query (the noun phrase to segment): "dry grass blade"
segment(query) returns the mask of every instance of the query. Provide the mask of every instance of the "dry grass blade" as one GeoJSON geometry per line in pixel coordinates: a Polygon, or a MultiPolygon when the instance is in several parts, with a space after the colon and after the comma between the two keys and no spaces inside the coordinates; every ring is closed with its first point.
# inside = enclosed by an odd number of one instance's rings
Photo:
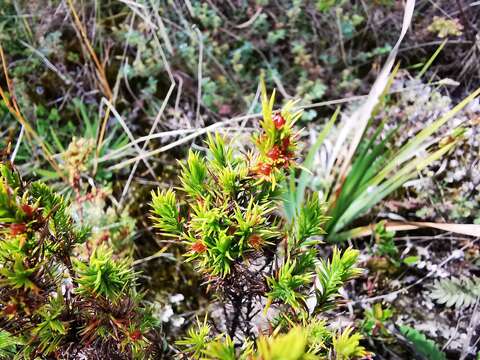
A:
{"type": "Polygon", "coordinates": [[[25,130],[25,128],[22,124],[21,129],[15,147],[12,153],[11,158],[10,160],[12,164],[15,162],[16,156],[20,147],[23,137],[25,130]]]}
{"type": "Polygon", "coordinates": [[[19,42],[33,53],[39,57],[45,65],[45,66],[56,74],[65,84],[69,85],[73,83],[73,81],[68,75],[65,75],[53,64],[50,61],[43,53],[24,41],[20,40],[19,42]]]}
{"type": "MultiPolygon", "coordinates": [[[[424,222],[406,221],[408,222],[392,221],[385,222],[385,229],[389,231],[406,231],[424,228],[431,228],[453,233],[476,237],[480,237],[480,225],[474,224],[464,224],[446,223],[424,222]]],[[[370,236],[375,232],[376,223],[366,226],[360,227],[338,234],[338,237],[345,238],[358,238],[370,236]]]]}
{"type": "Polygon", "coordinates": [[[264,9],[260,6],[253,15],[250,19],[243,23],[235,26],[236,28],[241,29],[247,28],[251,26],[256,20],[263,10],[264,9]]]}
{"type": "Polygon", "coordinates": [[[352,159],[359,144],[369,120],[378,102],[381,95],[384,91],[388,82],[390,73],[393,67],[399,47],[403,40],[410,25],[413,15],[415,4],[415,0],[408,0],[406,3],[401,33],[399,39],[390,53],[384,65],[371,90],[365,103],[354,112],[348,121],[355,129],[355,133],[354,138],[349,148],[348,153],[345,158],[340,173],[340,179],[344,179],[351,164],[352,159]]]}
{"type": "Polygon", "coordinates": [[[3,71],[8,88],[11,99],[9,99],[7,95],[0,85],[0,95],[10,113],[15,117],[22,126],[25,132],[33,138],[38,142],[42,150],[43,154],[46,159],[57,173],[68,183],[68,179],[64,175],[58,164],[54,159],[52,155],[43,141],[23,116],[17,103],[11,79],[9,78],[7,65],[2,46],[0,44],[0,56],[2,64],[3,71]]]}
{"type": "MultiPolygon", "coordinates": [[[[147,137],[141,149],[140,155],[145,151],[151,138],[155,131],[161,119],[172,94],[176,86],[175,80],[168,61],[155,31],[155,26],[150,26],[151,33],[154,39],[154,42],[160,54],[160,56],[166,69],[171,83],[167,93],[157,114],[147,137]]],[[[120,203],[122,203],[126,196],[128,192],[131,182],[136,171],[139,163],[140,159],[135,162],[122,192],[120,203]]],[[[153,13],[157,14],[157,21],[162,21],[158,15],[158,9],[154,9],[153,13]]],[[[166,45],[168,50],[169,43],[167,36],[166,45]]],[[[159,23],[158,28],[162,27],[162,23],[159,23]]],[[[201,90],[201,82],[199,82],[199,86],[201,90]]],[[[199,111],[199,107],[197,110],[197,116],[199,111]]],[[[146,13],[145,15],[147,18],[148,16],[146,13]]],[[[201,63],[199,65],[201,68],[201,63]]]]}
{"type": "MultiPolygon", "coordinates": [[[[144,154],[143,153],[141,148],[135,143],[135,139],[133,135],[125,122],[117,111],[111,103],[110,101],[105,98],[102,98],[101,103],[101,105],[105,104],[112,113],[116,119],[120,124],[129,138],[132,143],[134,143],[134,146],[140,155],[144,154]]],[[[156,176],[154,171],[150,164],[148,162],[146,157],[141,157],[142,160],[145,164],[149,172],[152,176],[156,180],[156,176]]]]}
{"type": "MultiPolygon", "coordinates": [[[[158,24],[158,29],[163,40],[166,48],[169,54],[174,54],[173,47],[168,36],[166,28],[160,16],[159,17],[159,13],[158,9],[154,9],[153,13],[158,24]]],[[[150,4],[153,8],[154,4],[153,0],[150,0],[150,4]]],[[[151,30],[154,31],[154,29],[151,30]]]]}
{"type": "Polygon", "coordinates": [[[70,9],[75,23],[75,25],[81,36],[81,38],[87,50],[95,65],[97,71],[97,75],[99,79],[102,89],[106,97],[111,101],[113,94],[108,82],[103,64],[100,62],[88,38],[87,34],[77,13],[73,4],[72,0],[67,0],[70,9]]]}
{"type": "MultiPolygon", "coordinates": [[[[67,0],[68,5],[72,14],[74,20],[75,26],[90,56],[94,63],[99,81],[103,92],[110,102],[113,98],[113,94],[109,84],[107,78],[104,66],[100,61],[97,56],[94,49],[89,40],[86,32],[74,6],[72,0],[67,0]]],[[[98,135],[97,141],[95,158],[94,165],[94,173],[97,169],[97,159],[101,148],[103,143],[104,135],[105,137],[106,126],[110,113],[108,108],[104,116],[100,131],[98,135]]]]}
{"type": "MultiPolygon", "coordinates": [[[[144,152],[149,142],[152,137],[151,136],[156,128],[159,121],[164,111],[173,91],[175,87],[175,83],[172,83],[165,98],[153,124],[148,137],[146,139],[140,151],[140,155],[144,152]]],[[[127,194],[129,187],[138,166],[140,160],[136,161],[127,180],[126,184],[124,188],[120,202],[121,204],[127,194]]],[[[132,141],[135,143],[135,140],[132,141]]]]}
{"type": "Polygon", "coordinates": [[[232,123],[248,119],[251,119],[259,117],[259,114],[254,114],[252,115],[243,116],[223,121],[218,122],[204,128],[197,129],[191,134],[187,136],[162,147],[142,154],[138,156],[121,162],[108,168],[110,170],[115,170],[120,169],[133,163],[141,159],[145,159],[152,156],[156,155],[181,145],[194,139],[200,136],[213,131],[216,129],[232,123]]]}
{"type": "Polygon", "coordinates": [[[197,81],[198,82],[197,89],[197,97],[196,112],[195,121],[197,127],[201,124],[200,109],[202,101],[202,87],[203,77],[202,79],[203,73],[203,36],[199,29],[195,26],[194,30],[198,38],[199,48],[199,57],[198,62],[197,81]]]}

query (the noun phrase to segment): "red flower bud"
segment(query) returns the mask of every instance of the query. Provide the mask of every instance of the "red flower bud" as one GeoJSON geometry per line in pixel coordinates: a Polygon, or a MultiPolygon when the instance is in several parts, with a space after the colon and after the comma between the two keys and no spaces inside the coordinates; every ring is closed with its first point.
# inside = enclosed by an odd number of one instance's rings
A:
{"type": "Polygon", "coordinates": [[[276,129],[280,129],[284,126],[286,122],[285,120],[280,113],[277,113],[273,115],[272,119],[276,129]]]}
{"type": "Polygon", "coordinates": [[[107,242],[109,240],[110,236],[109,232],[108,231],[104,231],[101,236],[99,240],[99,243],[107,242]]]}
{"type": "Polygon", "coordinates": [[[272,167],[270,164],[266,163],[260,163],[258,166],[258,173],[267,176],[269,176],[271,172],[272,167]]]}
{"type": "Polygon", "coordinates": [[[256,234],[252,234],[248,239],[248,244],[254,248],[254,249],[259,250],[262,245],[264,242],[262,238],[258,235],[256,234]]]}
{"type": "Polygon", "coordinates": [[[142,334],[140,330],[138,329],[134,330],[131,334],[130,332],[130,338],[135,341],[142,337],[142,334]]]}
{"type": "Polygon", "coordinates": [[[202,252],[206,251],[206,246],[200,241],[198,241],[194,243],[191,248],[193,252],[198,253],[204,253],[202,252]]]}
{"type": "Polygon", "coordinates": [[[277,160],[280,157],[281,153],[281,152],[278,146],[275,145],[267,154],[267,156],[273,160],[277,160]]]}
{"type": "Polygon", "coordinates": [[[25,224],[20,224],[14,223],[10,225],[10,229],[11,235],[15,236],[26,232],[27,228],[25,224]]]}
{"type": "Polygon", "coordinates": [[[26,214],[27,217],[32,217],[34,210],[30,205],[26,204],[25,204],[21,206],[22,211],[26,214]]]}
{"type": "Polygon", "coordinates": [[[17,312],[17,308],[16,304],[10,303],[9,303],[5,306],[4,313],[7,315],[11,315],[16,313],[17,312]]]}
{"type": "Polygon", "coordinates": [[[285,152],[288,148],[290,145],[290,137],[285,137],[282,141],[282,150],[285,152]]]}

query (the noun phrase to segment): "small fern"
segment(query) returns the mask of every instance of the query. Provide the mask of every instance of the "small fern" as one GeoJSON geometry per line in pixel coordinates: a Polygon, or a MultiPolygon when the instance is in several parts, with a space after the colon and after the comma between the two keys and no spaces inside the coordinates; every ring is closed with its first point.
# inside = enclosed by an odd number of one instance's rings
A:
{"type": "Polygon", "coordinates": [[[459,278],[443,279],[435,282],[432,290],[429,296],[437,301],[440,304],[445,304],[445,306],[450,307],[454,306],[457,308],[466,308],[474,304],[480,296],[480,278],[475,276],[468,278],[467,277],[459,278]]]}
{"type": "Polygon", "coordinates": [[[412,344],[414,348],[416,353],[429,360],[445,360],[446,358],[445,354],[439,349],[437,344],[433,340],[429,339],[422,333],[413,328],[406,326],[400,326],[400,331],[412,344]]]}

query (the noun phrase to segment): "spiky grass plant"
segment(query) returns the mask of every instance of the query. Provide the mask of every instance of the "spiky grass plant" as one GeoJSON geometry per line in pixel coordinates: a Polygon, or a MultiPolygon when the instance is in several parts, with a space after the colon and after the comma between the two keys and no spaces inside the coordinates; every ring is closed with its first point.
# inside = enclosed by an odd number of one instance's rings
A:
{"type": "MultiPolygon", "coordinates": [[[[438,136],[438,132],[453,118],[480,94],[480,88],[474,91],[454,107],[417,133],[400,146],[396,145],[393,140],[403,128],[399,127],[385,132],[383,122],[374,131],[376,111],[386,105],[389,98],[388,92],[398,70],[398,66],[385,83],[375,111],[369,112],[363,127],[357,128],[355,120],[343,121],[336,132],[332,131],[339,115],[340,109],[335,112],[310,148],[300,174],[291,171],[287,191],[284,196],[284,207],[288,218],[293,218],[296,211],[304,206],[304,195],[306,187],[317,188],[326,206],[326,214],[330,217],[325,226],[328,241],[334,243],[342,242],[354,237],[358,237],[372,234],[375,225],[352,228],[353,224],[375,207],[384,199],[399,189],[410,180],[416,178],[421,171],[447,155],[461,142],[465,134],[465,126],[461,124],[452,128],[446,137],[438,136]],[[328,137],[334,144],[332,153],[328,155],[329,162],[314,169],[314,160],[328,137]],[[316,171],[320,181],[317,187],[312,184],[313,177],[310,170],[316,171]],[[353,136],[351,142],[349,135],[355,133],[363,136],[353,136]]],[[[468,234],[470,224],[465,224],[462,228],[454,229],[460,233],[468,234]]]]}
{"type": "Polygon", "coordinates": [[[332,351],[339,354],[347,339],[352,339],[352,349],[359,349],[348,354],[348,358],[364,354],[365,350],[358,345],[359,337],[348,332],[337,336],[325,327],[321,338],[311,341],[312,335],[305,329],[318,323],[317,316],[324,310],[332,308],[339,289],[345,282],[359,275],[360,270],[354,266],[359,252],[350,248],[343,251],[335,249],[330,260],[319,259],[320,237],[324,233],[322,226],[327,220],[318,197],[308,197],[304,206],[294,214],[293,221],[287,222],[282,216],[280,204],[286,171],[294,170],[297,145],[293,126],[302,113],[292,111],[295,102],[289,102],[281,111],[273,112],[275,93],[269,99],[262,85],[262,119],[260,133],[253,136],[253,146],[243,152],[234,151],[219,134],[209,135],[206,144],[208,149],[206,155],[190,150],[185,164],[181,164],[181,189],[185,194],[185,204],[180,205],[172,189],[152,192],[152,220],[163,235],[175,238],[184,243],[187,249],[186,260],[194,262],[198,270],[204,274],[210,285],[217,289],[223,300],[233,305],[233,311],[227,325],[229,335],[210,336],[210,330],[206,323],[189,332],[188,338],[181,342],[189,356],[200,359],[276,359],[296,342],[294,359],[315,359],[332,351]],[[261,337],[255,342],[245,342],[240,353],[233,340],[239,331],[251,337],[252,316],[260,308],[267,310],[273,306],[277,316],[267,318],[279,336],[261,337]]]}
{"type": "Polygon", "coordinates": [[[127,259],[115,259],[110,251],[100,246],[87,258],[74,258],[74,249],[86,241],[89,235],[89,229],[76,226],[69,214],[68,203],[43,183],[25,184],[8,164],[0,164],[0,353],[7,353],[18,358],[61,358],[75,354],[81,357],[89,358],[94,355],[101,358],[148,358],[154,348],[150,340],[154,333],[154,323],[140,296],[135,290],[136,275],[127,259]]]}

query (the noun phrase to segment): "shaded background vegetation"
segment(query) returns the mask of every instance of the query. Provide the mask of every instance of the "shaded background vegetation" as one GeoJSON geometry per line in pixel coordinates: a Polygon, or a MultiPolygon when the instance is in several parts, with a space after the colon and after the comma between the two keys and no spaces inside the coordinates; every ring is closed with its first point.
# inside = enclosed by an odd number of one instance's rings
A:
{"type": "MultiPolygon", "coordinates": [[[[297,97],[305,110],[298,127],[304,127],[301,139],[307,151],[339,103],[342,115],[348,115],[359,105],[358,95],[366,95],[400,34],[404,2],[391,0],[357,1],[327,0],[253,1],[45,1],[0,0],[0,41],[16,99],[33,132],[24,131],[2,102],[0,106],[0,146],[15,152],[15,163],[26,179],[42,179],[73,199],[79,219],[95,226],[94,245],[109,239],[119,255],[134,255],[138,269],[144,271],[141,286],[156,305],[168,340],[178,337],[198,314],[204,314],[212,298],[191,266],[182,262],[182,246],[154,234],[148,215],[151,189],[177,186],[177,160],[184,157],[189,148],[201,149],[205,128],[211,126],[240,142],[258,125],[250,119],[237,117],[259,113],[259,74],[264,72],[268,88],[276,88],[281,101],[297,97]],[[61,170],[52,168],[45,156],[46,147],[61,170]],[[149,157],[134,158],[145,151],[149,157]]],[[[411,325],[436,340],[451,358],[474,356],[480,320],[471,314],[477,309],[477,301],[452,308],[437,303],[429,296],[432,285],[451,277],[479,275],[479,248],[475,238],[429,229],[407,233],[391,233],[379,226],[374,235],[355,241],[362,250],[362,265],[369,271],[348,290],[349,303],[339,321],[353,322],[369,335],[368,346],[382,358],[405,358],[410,350],[395,324],[411,325]]],[[[389,94],[373,121],[372,131],[383,120],[386,130],[402,125],[389,148],[402,144],[480,85],[479,38],[480,3],[472,1],[427,0],[417,2],[412,23],[397,55],[401,66],[389,94]],[[439,48],[440,52],[429,66],[425,66],[439,48]]],[[[419,173],[418,179],[399,189],[353,224],[358,226],[384,219],[401,219],[464,223],[480,223],[478,154],[480,110],[477,99],[453,119],[442,135],[459,123],[465,124],[466,134],[458,146],[445,157],[419,173]]],[[[480,282],[469,284],[443,284],[450,297],[466,288],[477,300],[480,282]]],[[[322,175],[315,172],[329,148],[315,158],[313,188],[322,182],[322,175]]],[[[1,88],[8,89],[5,77],[0,78],[1,88]]]]}

